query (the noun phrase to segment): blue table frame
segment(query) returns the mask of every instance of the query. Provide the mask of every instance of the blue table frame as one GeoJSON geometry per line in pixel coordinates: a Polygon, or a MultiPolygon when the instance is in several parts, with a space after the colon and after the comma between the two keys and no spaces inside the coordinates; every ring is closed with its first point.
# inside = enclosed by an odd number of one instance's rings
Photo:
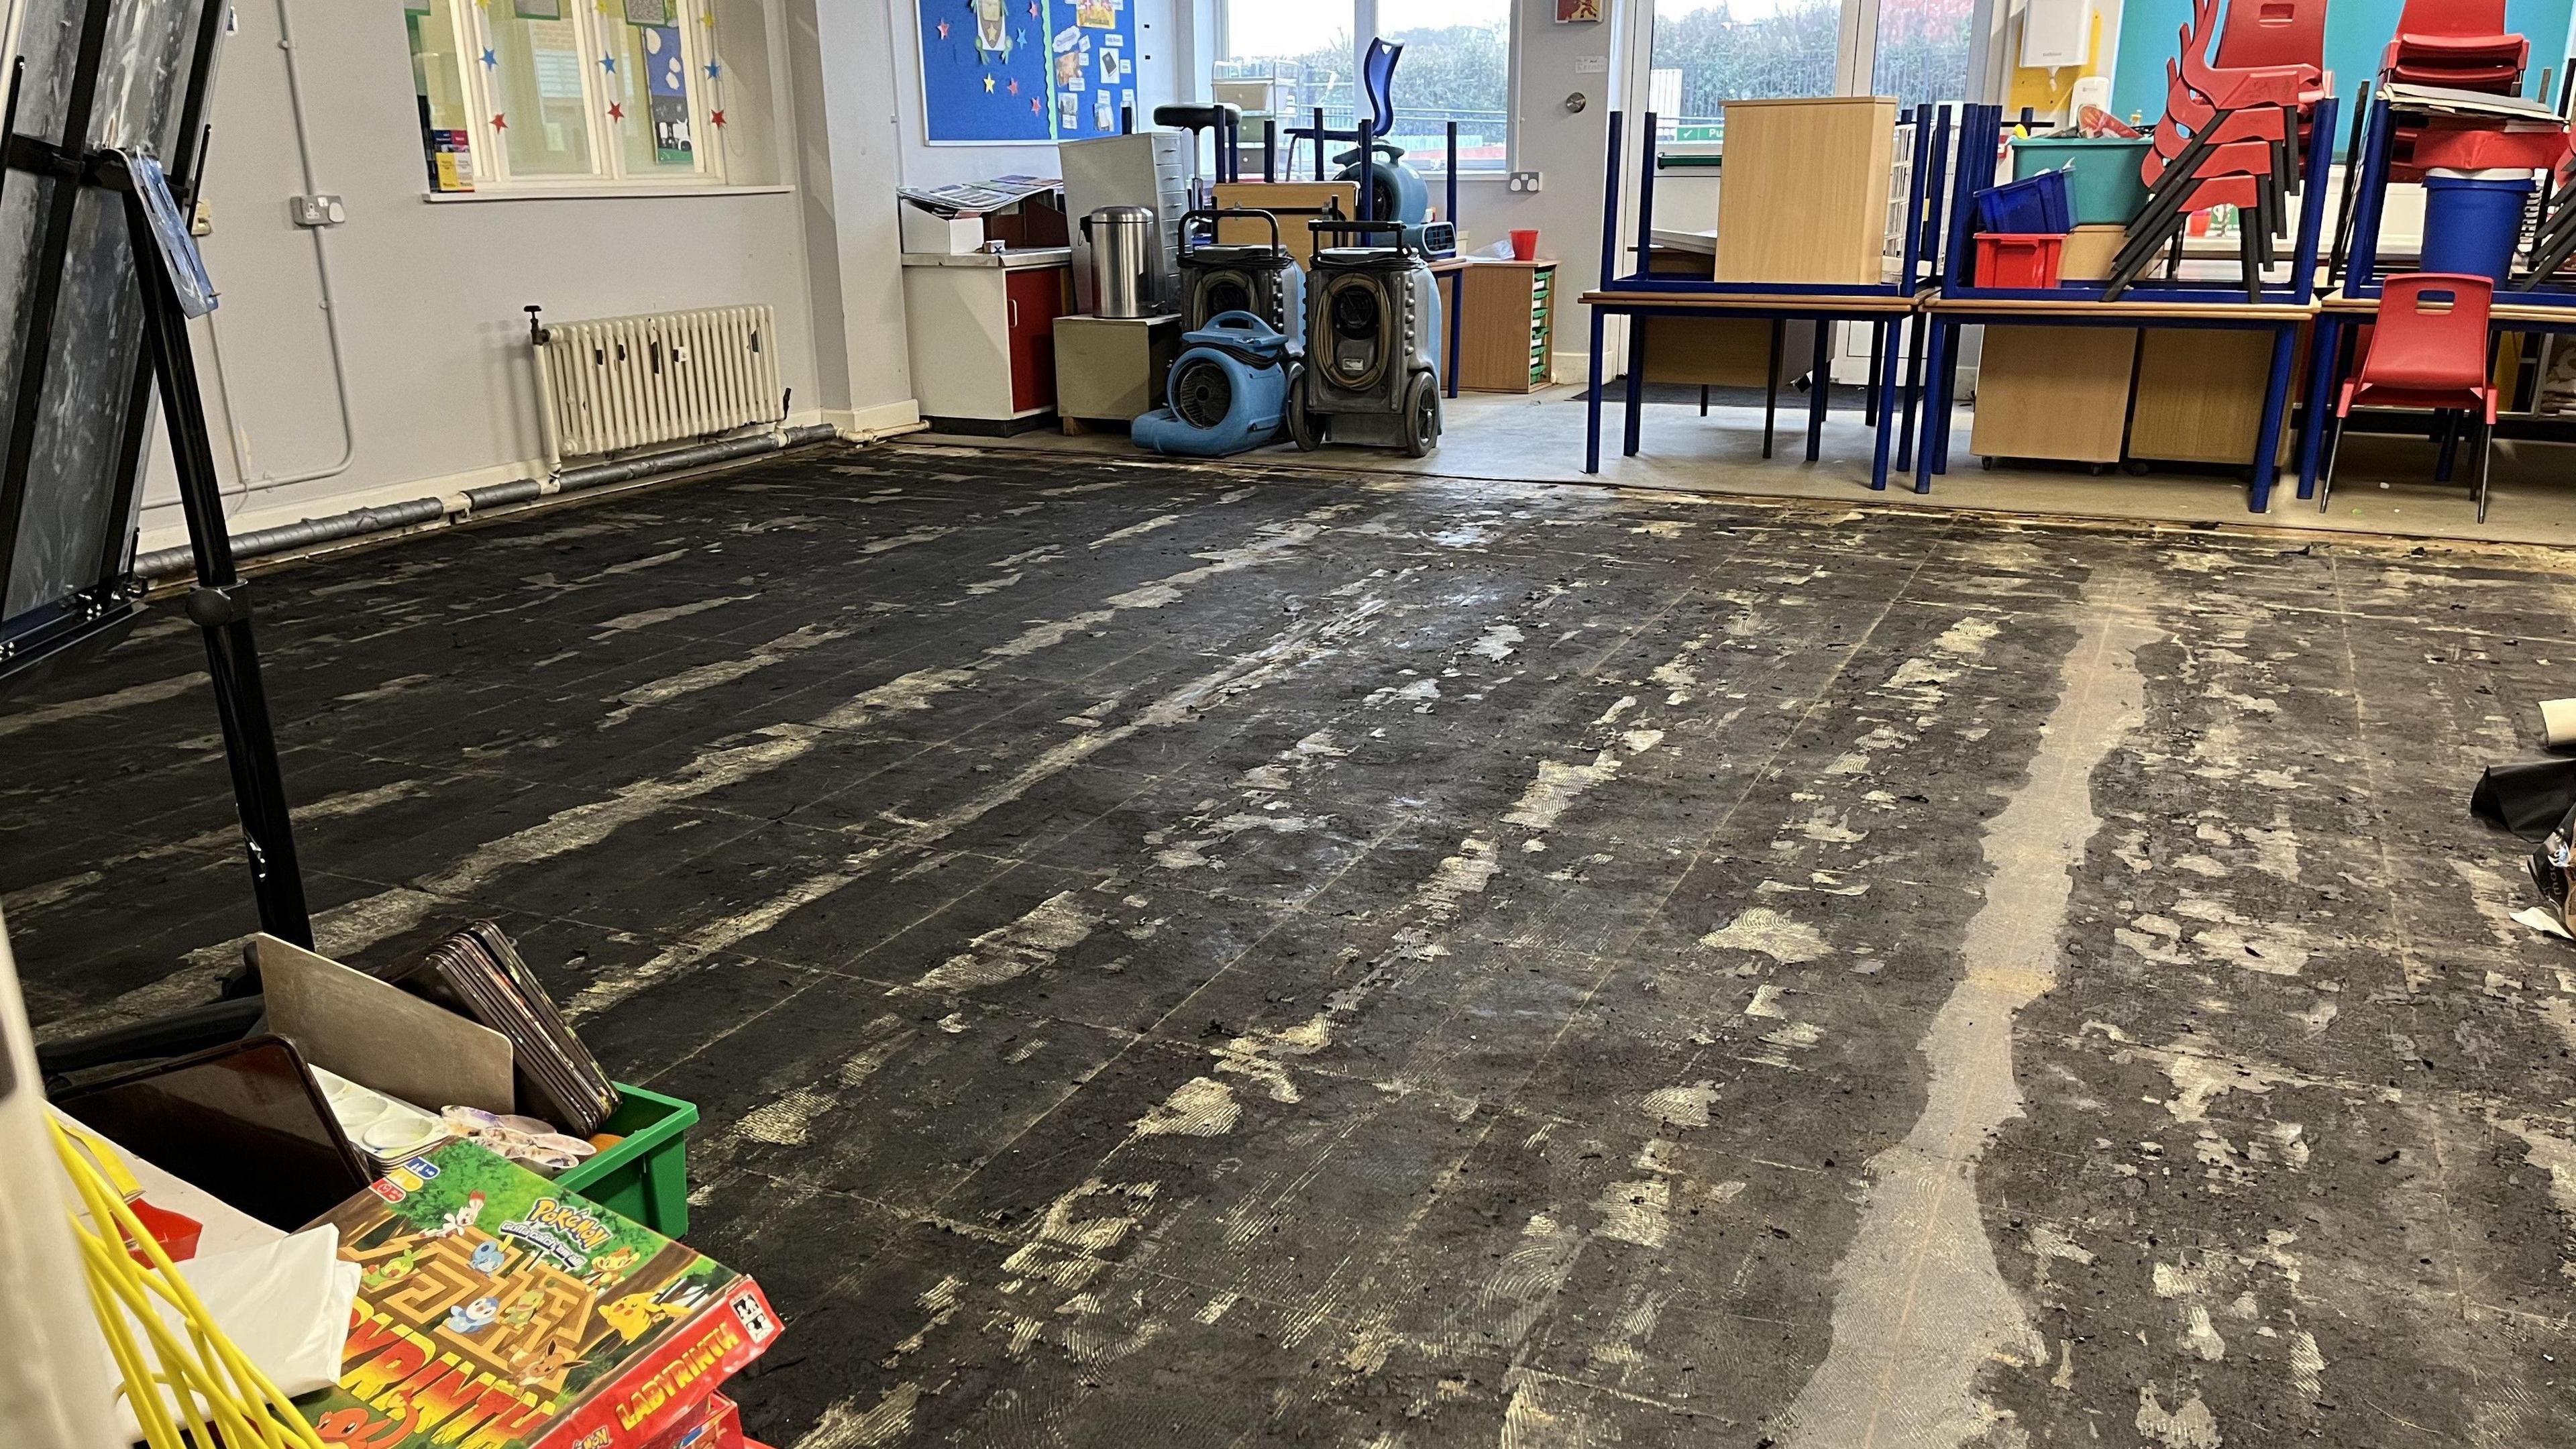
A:
{"type": "MultiPolygon", "coordinates": [[[[1901,262],[1894,279],[1875,286],[1720,282],[1654,274],[1651,269],[1657,117],[1646,112],[1635,230],[1639,268],[1622,275],[1618,232],[1624,116],[1615,110],[1609,117],[1599,287],[1577,299],[1591,310],[1585,473],[1598,473],[1608,316],[1632,318],[1730,316],[1770,321],[1815,320],[1817,333],[1809,408],[1807,460],[1818,461],[1825,417],[1830,407],[1832,323],[1845,320],[1893,325],[1876,352],[1871,401],[1863,413],[1875,413],[1876,442],[1870,487],[1883,491],[1888,485],[1891,449],[1912,446],[1914,393],[1906,392],[1903,427],[1895,422],[1902,322],[1917,311],[1919,297],[1939,269],[1952,123],[1951,107],[1925,104],[1907,113],[1913,129],[1901,262]]],[[[1623,453],[1633,457],[1640,449],[1645,328],[1632,325],[1628,336],[1623,453]]]]}
{"type": "Polygon", "coordinates": [[[2278,475],[2279,450],[2286,423],[2290,382],[2299,329],[2319,314],[2318,303],[2135,301],[2101,302],[2072,297],[2063,300],[1941,296],[1927,302],[1931,378],[1916,458],[1916,493],[1930,493],[1932,475],[1946,473],[1955,400],[1957,334],[1969,324],[2181,328],[2268,331],[2273,337],[2268,381],[2248,492],[2249,512],[2266,513],[2278,475]]]}

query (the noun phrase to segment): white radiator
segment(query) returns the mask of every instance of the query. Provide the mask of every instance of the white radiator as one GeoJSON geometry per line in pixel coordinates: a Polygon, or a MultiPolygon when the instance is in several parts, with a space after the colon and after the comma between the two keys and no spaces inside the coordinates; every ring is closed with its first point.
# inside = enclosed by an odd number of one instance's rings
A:
{"type": "Polygon", "coordinates": [[[567,456],[598,455],[707,437],[743,427],[781,421],[782,393],[771,307],[742,306],[537,325],[534,330],[541,412],[550,464],[567,456]]]}

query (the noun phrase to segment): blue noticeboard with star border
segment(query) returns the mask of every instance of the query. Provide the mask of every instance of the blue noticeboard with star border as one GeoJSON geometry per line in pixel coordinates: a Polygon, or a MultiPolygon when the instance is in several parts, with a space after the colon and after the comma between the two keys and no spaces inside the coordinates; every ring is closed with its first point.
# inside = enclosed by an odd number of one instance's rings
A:
{"type": "Polygon", "coordinates": [[[1122,107],[1135,105],[1138,55],[1133,0],[916,0],[925,140],[934,145],[1037,143],[1117,135],[1122,107]]]}

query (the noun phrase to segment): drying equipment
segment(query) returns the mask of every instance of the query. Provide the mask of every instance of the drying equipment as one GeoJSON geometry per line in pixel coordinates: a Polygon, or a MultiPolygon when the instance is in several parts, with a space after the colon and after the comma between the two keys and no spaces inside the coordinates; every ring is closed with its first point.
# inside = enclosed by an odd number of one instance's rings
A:
{"type": "Polygon", "coordinates": [[[1302,353],[1305,330],[1306,274],[1282,242],[1277,216],[1267,211],[1245,209],[1194,210],[1182,218],[1179,263],[1185,330],[1195,332],[1212,326],[1215,318],[1230,312],[1249,312],[1261,318],[1285,337],[1290,355],[1302,353]],[[1221,219],[1232,217],[1265,223],[1271,236],[1267,243],[1225,243],[1218,240],[1221,219]],[[1194,233],[1205,231],[1206,243],[1194,242],[1194,233]]]}
{"type": "Polygon", "coordinates": [[[1276,441],[1284,421],[1295,380],[1288,337],[1258,314],[1240,309],[1223,312],[1183,336],[1185,348],[1170,371],[1167,391],[1169,405],[1135,419],[1130,433],[1138,444],[1168,456],[1225,457],[1276,441]]]}
{"type": "Polygon", "coordinates": [[[1317,235],[1313,277],[1309,278],[1306,358],[1288,402],[1287,427],[1300,449],[1310,451],[1327,442],[1398,448],[1413,457],[1425,456],[1437,446],[1443,425],[1439,378],[1440,345],[1443,334],[1439,288],[1424,259],[1401,243],[1405,226],[1400,222],[1319,220],[1309,223],[1317,235]],[[1353,236],[1359,244],[1325,245],[1335,236],[1353,236]],[[1390,238],[1397,244],[1369,244],[1372,235],[1390,238]]]}

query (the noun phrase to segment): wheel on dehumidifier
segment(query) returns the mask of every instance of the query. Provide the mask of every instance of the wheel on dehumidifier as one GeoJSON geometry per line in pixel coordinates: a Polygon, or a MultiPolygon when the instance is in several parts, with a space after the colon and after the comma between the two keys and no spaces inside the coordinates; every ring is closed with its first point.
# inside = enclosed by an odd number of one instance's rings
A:
{"type": "Polygon", "coordinates": [[[1290,372],[1286,409],[1286,426],[1290,439],[1301,452],[1317,451],[1322,441],[1308,410],[1304,369],[1300,368],[1290,372]]]}
{"type": "Polygon", "coordinates": [[[1405,456],[1415,458],[1425,457],[1437,446],[1442,424],[1441,403],[1438,385],[1431,372],[1415,372],[1408,385],[1405,402],[1405,415],[1408,421],[1404,449],[1405,456]]]}

